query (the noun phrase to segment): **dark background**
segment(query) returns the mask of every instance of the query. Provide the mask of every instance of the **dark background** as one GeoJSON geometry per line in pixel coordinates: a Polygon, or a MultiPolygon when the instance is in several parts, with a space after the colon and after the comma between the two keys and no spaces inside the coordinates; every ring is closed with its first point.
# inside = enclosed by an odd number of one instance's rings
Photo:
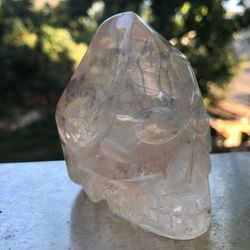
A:
{"type": "MultiPolygon", "coordinates": [[[[86,51],[93,35],[101,22],[112,15],[129,10],[137,13],[173,44],[177,46],[189,59],[193,67],[211,117],[215,119],[221,118],[232,121],[242,120],[249,126],[248,117],[240,117],[227,111],[226,115],[219,109],[217,104],[226,96],[227,90],[226,85],[231,82],[232,77],[240,71],[242,62],[249,60],[247,56],[237,53],[233,45],[237,36],[243,32],[248,34],[250,23],[250,10],[245,6],[243,1],[235,1],[235,9],[226,7],[233,1],[209,0],[181,1],[177,0],[153,0],[149,1],[137,0],[111,0],[99,1],[67,0],[63,1],[55,0],[46,1],[42,0],[31,1],[27,0],[0,0],[0,147],[0,162],[15,161],[50,160],[62,159],[62,154],[54,118],[55,107],[59,97],[77,65],[86,51]]],[[[226,139],[224,134],[216,130],[214,125],[212,131],[214,152],[228,151],[224,144],[217,143],[226,139]]],[[[249,131],[241,133],[241,142],[234,150],[249,150],[249,131]]]]}

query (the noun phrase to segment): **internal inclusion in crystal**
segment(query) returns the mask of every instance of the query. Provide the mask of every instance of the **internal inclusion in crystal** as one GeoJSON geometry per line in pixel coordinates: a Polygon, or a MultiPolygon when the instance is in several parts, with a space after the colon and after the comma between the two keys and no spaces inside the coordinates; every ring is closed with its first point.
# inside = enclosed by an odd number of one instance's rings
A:
{"type": "Polygon", "coordinates": [[[138,16],[131,12],[125,12],[111,17],[100,26],[91,43],[88,50],[64,91],[58,103],[56,114],[57,125],[70,178],[75,182],[83,186],[90,200],[94,202],[105,200],[113,213],[147,230],[163,236],[178,239],[189,239],[197,237],[206,231],[209,225],[210,217],[210,198],[208,180],[208,175],[210,171],[210,161],[209,154],[211,147],[208,119],[197,82],[191,67],[185,56],[155,31],[138,16]]]}

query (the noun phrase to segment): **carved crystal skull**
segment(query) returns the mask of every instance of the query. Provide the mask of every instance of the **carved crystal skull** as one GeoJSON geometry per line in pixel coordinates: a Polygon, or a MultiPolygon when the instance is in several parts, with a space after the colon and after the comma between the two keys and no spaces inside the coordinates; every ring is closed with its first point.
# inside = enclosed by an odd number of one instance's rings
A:
{"type": "Polygon", "coordinates": [[[176,239],[189,239],[199,236],[208,229],[210,218],[210,198],[208,182],[208,175],[210,171],[210,160],[209,155],[211,143],[207,114],[204,107],[197,82],[191,67],[185,56],[149,26],[138,16],[131,12],[125,12],[111,17],[102,24],[96,33],[86,53],[60,99],[57,107],[56,116],[57,125],[70,178],[75,182],[83,186],[90,200],[94,202],[105,200],[113,213],[147,230],[160,235],[176,239]]]}

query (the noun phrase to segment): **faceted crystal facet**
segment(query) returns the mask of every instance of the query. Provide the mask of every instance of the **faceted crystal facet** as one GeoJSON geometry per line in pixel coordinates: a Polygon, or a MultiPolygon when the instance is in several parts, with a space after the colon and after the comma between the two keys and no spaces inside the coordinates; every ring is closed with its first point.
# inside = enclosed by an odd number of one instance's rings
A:
{"type": "Polygon", "coordinates": [[[94,203],[105,199],[113,213],[145,229],[160,235],[177,239],[189,239],[199,236],[208,229],[210,218],[210,198],[208,182],[208,175],[210,171],[210,162],[209,153],[211,145],[208,118],[202,100],[201,94],[191,67],[185,56],[170,44],[139,17],[134,13],[126,12],[111,17],[102,24],[95,35],[86,54],[77,69],[61,97],[57,107],[56,119],[69,174],[72,180],[82,185],[88,196],[94,203]]]}

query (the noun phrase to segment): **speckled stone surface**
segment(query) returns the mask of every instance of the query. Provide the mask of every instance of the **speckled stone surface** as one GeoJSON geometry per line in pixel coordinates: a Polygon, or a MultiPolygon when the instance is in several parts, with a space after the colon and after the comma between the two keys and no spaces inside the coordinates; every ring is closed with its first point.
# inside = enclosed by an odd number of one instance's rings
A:
{"type": "Polygon", "coordinates": [[[212,203],[212,220],[209,230],[203,235],[193,240],[183,241],[171,240],[145,231],[111,214],[105,202],[95,204],[89,201],[80,187],[70,181],[67,174],[64,161],[48,162],[0,164],[0,250],[18,250],[37,249],[46,250],[50,249],[57,250],[81,250],[98,250],[129,249],[127,250],[164,249],[200,250],[207,249],[230,249],[234,250],[249,249],[250,241],[250,153],[232,153],[230,154],[220,154],[212,155],[213,168],[210,177],[210,183],[212,203]]]}

